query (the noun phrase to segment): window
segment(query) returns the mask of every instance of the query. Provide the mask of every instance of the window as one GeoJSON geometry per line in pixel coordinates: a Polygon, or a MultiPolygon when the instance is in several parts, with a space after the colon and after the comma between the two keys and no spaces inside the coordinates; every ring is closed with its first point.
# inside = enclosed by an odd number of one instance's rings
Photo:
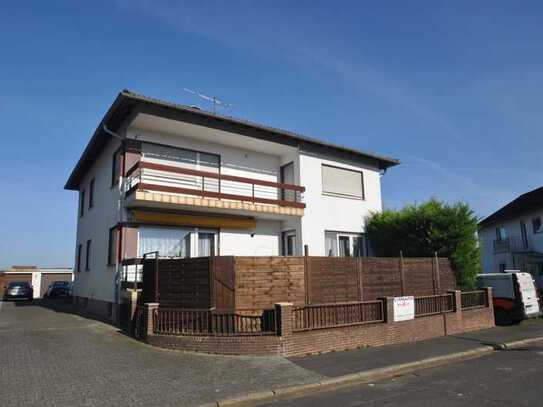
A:
{"type": "Polygon", "coordinates": [[[112,160],[111,186],[112,188],[117,185],[118,185],[120,174],[121,176],[121,167],[122,151],[120,147],[113,155],[112,160]]]}
{"type": "Polygon", "coordinates": [[[532,223],[533,231],[534,234],[537,233],[543,232],[541,217],[537,217],[532,219],[532,223]]]}
{"type": "Polygon", "coordinates": [[[81,271],[81,262],[82,248],[82,244],[80,244],[77,246],[76,263],[76,271],[79,272],[81,271]]]}
{"type": "Polygon", "coordinates": [[[336,257],[337,255],[337,233],[333,232],[325,232],[325,248],[326,256],[336,257]]]}
{"type": "Polygon", "coordinates": [[[94,194],[95,178],[91,179],[89,187],[89,198],[88,207],[89,209],[93,207],[94,205],[94,194]]]}
{"type": "Polygon", "coordinates": [[[350,240],[349,236],[338,236],[339,250],[339,256],[342,257],[349,257],[351,256],[350,245],[350,240]]]}
{"type": "Polygon", "coordinates": [[[363,176],[362,172],[325,165],[322,165],[322,175],[323,193],[355,198],[364,199],[363,176]]]}
{"type": "Polygon", "coordinates": [[[80,217],[82,217],[84,215],[85,197],[85,191],[83,188],[80,193],[79,212],[80,217]]]}
{"type": "Polygon", "coordinates": [[[365,235],[361,234],[325,231],[325,252],[327,256],[354,257],[363,257],[367,256],[365,235]]]}
{"type": "Polygon", "coordinates": [[[108,244],[107,264],[111,266],[115,264],[116,263],[117,253],[117,238],[118,234],[117,227],[115,226],[109,229],[108,244]]]}
{"type": "Polygon", "coordinates": [[[86,253],[85,266],[85,270],[88,271],[90,270],[90,264],[91,246],[91,239],[88,239],[86,243],[86,253]]]}
{"type": "Polygon", "coordinates": [[[502,226],[500,226],[496,228],[496,237],[497,241],[502,241],[507,239],[507,230],[502,226]]]}
{"type": "Polygon", "coordinates": [[[198,235],[198,257],[204,257],[211,256],[215,254],[215,233],[207,232],[199,232],[198,235]]]}
{"type": "Polygon", "coordinates": [[[202,229],[195,228],[148,226],[140,226],[138,236],[138,256],[142,258],[144,254],[158,251],[160,256],[165,257],[199,257],[212,256],[216,255],[218,243],[218,234],[216,230],[202,229]]]}

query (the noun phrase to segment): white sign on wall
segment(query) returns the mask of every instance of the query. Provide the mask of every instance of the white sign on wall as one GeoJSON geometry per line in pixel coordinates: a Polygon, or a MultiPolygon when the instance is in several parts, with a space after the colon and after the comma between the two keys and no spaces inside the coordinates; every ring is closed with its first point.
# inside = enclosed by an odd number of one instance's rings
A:
{"type": "Polygon", "coordinates": [[[394,322],[410,320],[414,319],[415,315],[415,311],[414,296],[403,296],[401,297],[394,297],[393,302],[394,322]]]}

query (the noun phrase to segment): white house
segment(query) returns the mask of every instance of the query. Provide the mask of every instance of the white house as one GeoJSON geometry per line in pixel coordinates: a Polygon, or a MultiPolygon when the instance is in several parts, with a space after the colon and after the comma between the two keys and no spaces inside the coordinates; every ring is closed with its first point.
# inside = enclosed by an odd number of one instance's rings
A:
{"type": "Polygon", "coordinates": [[[479,238],[482,261],[483,272],[488,273],[502,272],[508,269],[512,269],[530,272],[538,283],[538,287],[543,288],[543,186],[520,196],[483,220],[479,224],[479,238]]]}
{"type": "Polygon", "coordinates": [[[370,212],[382,210],[380,179],[386,169],[399,163],[394,159],[324,142],[281,130],[139,95],[126,90],[120,93],[102,120],[64,187],[79,192],[79,208],[77,230],[74,295],[99,307],[107,306],[109,311],[118,300],[118,276],[122,262],[157,250],[161,256],[187,257],[217,255],[302,255],[306,245],[311,255],[325,256],[364,256],[368,254],[368,245],[364,233],[364,219],[370,212]]]}

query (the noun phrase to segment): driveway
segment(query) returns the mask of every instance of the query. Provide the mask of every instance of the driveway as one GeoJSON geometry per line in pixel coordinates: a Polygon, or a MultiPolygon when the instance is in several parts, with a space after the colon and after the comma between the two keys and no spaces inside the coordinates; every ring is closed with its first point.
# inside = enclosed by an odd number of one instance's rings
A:
{"type": "Polygon", "coordinates": [[[31,303],[13,302],[0,302],[0,399],[3,405],[32,406],[192,406],[266,389],[317,381],[321,376],[280,357],[263,357],[259,358],[205,355],[185,352],[163,350],[146,345],[126,336],[116,328],[96,321],[71,314],[69,305],[58,303],[35,301],[31,303]]]}

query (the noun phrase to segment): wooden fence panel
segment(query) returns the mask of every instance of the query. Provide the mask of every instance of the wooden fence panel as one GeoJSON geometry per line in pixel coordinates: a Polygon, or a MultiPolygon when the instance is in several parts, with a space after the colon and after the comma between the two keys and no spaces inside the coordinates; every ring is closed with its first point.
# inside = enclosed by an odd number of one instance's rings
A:
{"type": "Polygon", "coordinates": [[[309,256],[307,260],[307,273],[309,277],[309,282],[308,286],[310,303],[330,303],[356,301],[360,300],[358,272],[358,258],[322,257],[309,256]]]}
{"type": "Polygon", "coordinates": [[[282,257],[278,256],[264,257],[243,257],[235,257],[235,305],[237,309],[250,308],[268,308],[279,302],[292,302],[297,305],[305,304],[304,257],[282,257]]]}
{"type": "Polygon", "coordinates": [[[400,262],[398,258],[386,258],[369,257],[360,259],[362,266],[362,274],[363,300],[374,300],[382,297],[393,296],[398,296],[402,295],[402,289],[400,269],[400,262]]]}

